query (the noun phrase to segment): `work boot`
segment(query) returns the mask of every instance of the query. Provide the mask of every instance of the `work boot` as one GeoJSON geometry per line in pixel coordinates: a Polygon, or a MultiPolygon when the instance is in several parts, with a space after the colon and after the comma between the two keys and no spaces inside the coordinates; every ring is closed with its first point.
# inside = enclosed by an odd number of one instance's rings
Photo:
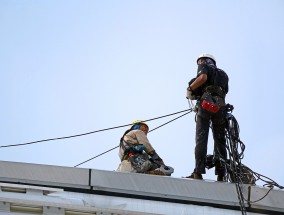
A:
{"type": "Polygon", "coordinates": [[[165,173],[162,172],[158,170],[153,170],[151,171],[147,171],[143,172],[146,174],[157,175],[165,176],[165,173]]]}
{"type": "Polygon", "coordinates": [[[203,179],[202,174],[197,173],[193,173],[193,175],[194,179],[198,179],[202,180],[203,179]]]}
{"type": "Polygon", "coordinates": [[[191,175],[184,177],[182,178],[194,178],[194,173],[191,173],[191,175]]]}
{"type": "Polygon", "coordinates": [[[220,182],[224,182],[225,180],[225,179],[224,175],[218,175],[217,177],[217,181],[220,182]]]}
{"type": "Polygon", "coordinates": [[[202,181],[203,178],[201,174],[196,173],[192,172],[194,173],[191,173],[191,175],[184,177],[186,178],[199,179],[201,179],[202,181]]]}

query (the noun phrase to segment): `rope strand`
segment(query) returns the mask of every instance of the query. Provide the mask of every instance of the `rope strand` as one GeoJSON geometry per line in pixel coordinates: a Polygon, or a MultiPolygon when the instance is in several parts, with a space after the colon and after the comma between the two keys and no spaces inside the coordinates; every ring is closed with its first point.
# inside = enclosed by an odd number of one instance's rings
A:
{"type": "MultiPolygon", "coordinates": [[[[81,166],[80,165],[85,163],[98,157],[119,147],[120,146],[117,146],[109,150],[107,150],[107,151],[93,157],[89,159],[74,166],[75,167],[81,166]]],[[[169,123],[190,113],[191,111],[192,113],[192,109],[190,110],[189,108],[189,112],[186,113],[167,122],[149,131],[149,133],[169,123]]]]}
{"type": "MultiPolygon", "coordinates": [[[[116,126],[114,127],[98,130],[85,133],[74,135],[62,137],[46,139],[41,140],[37,141],[29,142],[20,144],[16,144],[6,145],[0,146],[0,148],[5,148],[10,147],[21,146],[28,145],[45,142],[50,141],[60,140],[69,138],[73,138],[88,135],[104,131],[120,128],[129,126],[132,124],[128,124],[126,125],[116,126]]],[[[191,109],[186,109],[188,110],[185,110],[177,112],[170,114],[165,115],[158,117],[146,120],[144,120],[145,122],[154,120],[170,116],[178,114],[184,112],[188,111],[191,109]]]]}

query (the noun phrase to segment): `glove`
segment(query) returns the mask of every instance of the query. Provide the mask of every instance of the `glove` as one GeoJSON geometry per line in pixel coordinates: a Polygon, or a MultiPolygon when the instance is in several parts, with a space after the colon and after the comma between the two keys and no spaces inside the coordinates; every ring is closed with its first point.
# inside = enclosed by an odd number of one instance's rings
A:
{"type": "Polygon", "coordinates": [[[161,159],[158,154],[154,151],[150,154],[152,160],[156,160],[161,159]]]}
{"type": "Polygon", "coordinates": [[[160,165],[165,165],[163,161],[155,151],[150,155],[152,157],[149,159],[156,163],[160,165]]]}
{"type": "Polygon", "coordinates": [[[198,105],[195,105],[193,109],[193,110],[196,114],[198,111],[198,105]]]}
{"type": "Polygon", "coordinates": [[[141,151],[145,150],[145,146],[141,144],[133,146],[133,150],[136,152],[143,152],[141,151]]]}
{"type": "Polygon", "coordinates": [[[165,164],[163,160],[161,159],[158,159],[154,160],[155,163],[161,166],[165,166],[165,164]]]}
{"type": "Polygon", "coordinates": [[[192,100],[196,100],[197,98],[196,97],[190,89],[189,86],[187,89],[186,98],[192,100]]]}

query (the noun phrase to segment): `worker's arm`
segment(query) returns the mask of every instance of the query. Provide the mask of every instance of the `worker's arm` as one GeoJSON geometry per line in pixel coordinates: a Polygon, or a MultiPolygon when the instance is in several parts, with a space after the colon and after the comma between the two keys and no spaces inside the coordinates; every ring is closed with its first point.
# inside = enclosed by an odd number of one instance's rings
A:
{"type": "Polygon", "coordinates": [[[145,133],[141,130],[135,130],[136,140],[137,138],[138,144],[143,144],[145,146],[145,150],[147,154],[150,154],[154,152],[155,151],[148,139],[145,133]]]}
{"type": "Polygon", "coordinates": [[[189,87],[191,91],[195,90],[199,87],[203,85],[207,80],[207,75],[205,74],[201,74],[201,75],[196,78],[196,79],[189,87]]]}
{"type": "Polygon", "coordinates": [[[140,130],[137,130],[136,135],[137,139],[139,143],[139,144],[143,144],[145,146],[145,150],[147,154],[151,156],[152,161],[154,161],[154,162],[159,164],[160,165],[165,165],[163,161],[160,157],[156,152],[152,146],[144,132],[140,130]]]}

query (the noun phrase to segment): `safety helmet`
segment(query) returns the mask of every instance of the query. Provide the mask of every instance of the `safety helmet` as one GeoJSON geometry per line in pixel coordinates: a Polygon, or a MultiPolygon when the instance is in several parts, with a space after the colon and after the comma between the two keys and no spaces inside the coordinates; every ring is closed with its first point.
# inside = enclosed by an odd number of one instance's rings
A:
{"type": "Polygon", "coordinates": [[[135,128],[136,126],[140,126],[142,124],[146,125],[149,129],[149,127],[144,121],[140,120],[137,120],[133,122],[131,128],[135,128]]]}
{"type": "Polygon", "coordinates": [[[197,59],[197,64],[200,58],[208,58],[214,61],[215,66],[216,65],[216,61],[214,56],[210,54],[204,53],[200,55],[197,59]]]}

